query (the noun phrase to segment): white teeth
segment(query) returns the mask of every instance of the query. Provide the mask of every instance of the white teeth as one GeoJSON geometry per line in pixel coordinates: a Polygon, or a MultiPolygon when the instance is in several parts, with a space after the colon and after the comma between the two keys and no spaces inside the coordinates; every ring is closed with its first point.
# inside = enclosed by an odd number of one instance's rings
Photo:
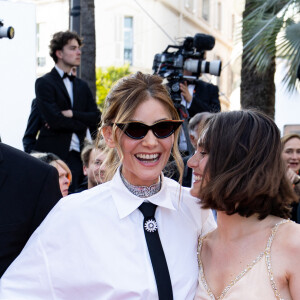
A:
{"type": "Polygon", "coordinates": [[[202,176],[196,175],[195,174],[194,179],[195,181],[199,181],[202,180],[202,176]]]}
{"type": "Polygon", "coordinates": [[[155,153],[157,154],[136,154],[136,157],[142,159],[152,160],[158,158],[159,154],[155,153]]]}

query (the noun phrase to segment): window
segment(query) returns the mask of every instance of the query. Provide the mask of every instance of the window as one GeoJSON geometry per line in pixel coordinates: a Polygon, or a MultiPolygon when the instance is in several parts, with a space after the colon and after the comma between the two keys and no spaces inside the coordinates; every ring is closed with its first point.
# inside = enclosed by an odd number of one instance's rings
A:
{"type": "Polygon", "coordinates": [[[124,62],[129,64],[132,65],[133,61],[133,17],[125,17],[124,20],[124,62]]]}
{"type": "Polygon", "coordinates": [[[209,11],[210,1],[208,0],[203,0],[202,3],[202,18],[207,21],[209,21],[209,11]]]}
{"type": "Polygon", "coordinates": [[[222,27],[222,7],[221,2],[218,2],[217,7],[217,29],[221,31],[222,27]]]}
{"type": "Polygon", "coordinates": [[[45,52],[42,46],[44,41],[43,40],[43,34],[45,27],[45,25],[41,23],[40,23],[36,25],[36,35],[37,43],[36,41],[37,63],[38,67],[44,67],[46,64],[46,58],[44,54],[45,52]]]}
{"type": "Polygon", "coordinates": [[[196,10],[195,9],[194,0],[185,0],[185,5],[186,9],[192,13],[195,13],[196,10]]]}
{"type": "Polygon", "coordinates": [[[231,32],[231,38],[234,39],[235,27],[235,16],[233,13],[232,17],[231,32]]]}

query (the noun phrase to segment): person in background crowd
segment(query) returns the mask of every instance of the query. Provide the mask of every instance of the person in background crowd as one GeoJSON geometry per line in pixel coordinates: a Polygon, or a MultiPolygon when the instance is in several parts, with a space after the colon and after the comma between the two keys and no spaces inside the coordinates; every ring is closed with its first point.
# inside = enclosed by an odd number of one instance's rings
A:
{"type": "Polygon", "coordinates": [[[215,228],[215,224],[211,211],[200,209],[195,198],[189,194],[189,189],[180,186],[177,182],[163,176],[162,171],[166,164],[172,151],[176,161],[180,164],[181,159],[177,143],[179,128],[182,122],[160,77],[139,72],[123,78],[111,89],[106,99],[100,134],[102,133],[109,151],[105,162],[107,175],[109,181],[78,194],[74,194],[62,199],[32,237],[21,254],[3,276],[0,286],[0,297],[8,300],[17,299],[27,300],[40,299],[46,300],[56,298],[62,300],[103,299],[110,300],[116,299],[181,300],[193,300],[197,285],[197,240],[199,235],[203,235],[215,228]]]}
{"type": "Polygon", "coordinates": [[[17,256],[18,256],[31,235],[62,196],[59,188],[57,171],[52,166],[48,166],[23,152],[18,150],[3,143],[0,143],[0,237],[0,277],[17,256]]]}
{"type": "Polygon", "coordinates": [[[87,128],[93,134],[97,127],[101,115],[90,90],[86,82],[72,75],[72,68],[80,65],[82,39],[74,32],[66,31],[55,33],[50,43],[50,55],[53,59],[55,63],[55,67],[50,72],[36,80],[35,89],[37,106],[45,125],[41,127],[36,143],[33,150],[40,152],[50,152],[59,156],[71,168],[73,180],[70,188],[70,192],[74,191],[83,179],[82,164],[80,156],[81,149],[83,142],[87,135],[87,128]]]}
{"type": "Polygon", "coordinates": [[[195,150],[197,149],[197,143],[200,136],[203,128],[208,120],[213,116],[213,113],[205,112],[200,112],[202,113],[198,113],[191,118],[188,125],[189,133],[190,140],[195,150]]]}
{"type": "Polygon", "coordinates": [[[103,163],[106,157],[105,148],[105,142],[103,138],[98,144],[98,146],[88,143],[83,149],[81,154],[81,158],[83,163],[83,172],[86,177],[86,179],[75,192],[80,192],[84,190],[92,188],[101,183],[105,182],[105,170],[106,168],[104,163],[103,163]]]}
{"type": "Polygon", "coordinates": [[[37,102],[35,98],[32,101],[30,114],[27,122],[27,126],[22,140],[24,151],[29,154],[30,154],[35,147],[37,136],[42,126],[48,126],[44,122],[41,116],[37,106],[37,102]]]}
{"type": "MultiPolygon", "coordinates": [[[[182,99],[181,103],[182,109],[188,113],[188,118],[192,118],[198,113],[207,112],[216,113],[221,111],[221,107],[219,99],[219,90],[218,86],[212,84],[204,81],[200,79],[190,81],[186,80],[182,83],[180,83],[180,87],[182,99]]],[[[183,156],[193,154],[187,152],[188,150],[187,141],[185,136],[183,130],[181,130],[179,146],[180,151],[183,153],[183,156]]],[[[184,77],[192,76],[193,73],[184,69],[184,77]]]]}
{"type": "Polygon", "coordinates": [[[199,239],[198,249],[199,285],[195,300],[224,299],[232,300],[269,299],[299,299],[300,291],[300,240],[296,237],[300,236],[300,226],[288,219],[290,215],[290,204],[296,197],[285,175],[286,171],[281,159],[281,148],[280,133],[275,123],[267,116],[260,112],[249,110],[217,113],[213,116],[199,139],[197,151],[187,164],[193,169],[195,177],[191,190],[191,194],[201,199],[200,204],[202,208],[216,209],[218,214],[217,222],[218,226],[214,231],[199,239]]]}
{"type": "Polygon", "coordinates": [[[59,176],[59,184],[61,192],[63,197],[67,196],[69,193],[69,187],[72,181],[72,175],[71,171],[65,162],[61,160],[58,156],[52,153],[32,153],[31,155],[38,159],[51,165],[57,169],[59,176]]]}
{"type": "MultiPolygon", "coordinates": [[[[198,113],[191,118],[188,125],[189,137],[192,145],[194,149],[197,149],[197,142],[201,133],[201,131],[208,119],[213,116],[213,114],[208,112],[201,112],[203,113],[198,113]]],[[[184,157],[183,156],[184,170],[182,182],[182,185],[186,187],[191,187],[192,185],[192,169],[188,167],[187,162],[189,159],[193,154],[192,152],[192,154],[184,157]]],[[[180,175],[175,163],[172,160],[167,166],[165,172],[166,176],[167,176],[177,181],[178,181],[180,175]]]]}
{"type": "Polygon", "coordinates": [[[298,197],[298,200],[292,204],[292,215],[291,219],[300,224],[300,209],[299,205],[300,195],[300,178],[299,174],[300,166],[300,135],[296,134],[289,134],[281,137],[282,147],[282,158],[286,165],[286,174],[288,178],[293,185],[295,191],[298,197]]]}

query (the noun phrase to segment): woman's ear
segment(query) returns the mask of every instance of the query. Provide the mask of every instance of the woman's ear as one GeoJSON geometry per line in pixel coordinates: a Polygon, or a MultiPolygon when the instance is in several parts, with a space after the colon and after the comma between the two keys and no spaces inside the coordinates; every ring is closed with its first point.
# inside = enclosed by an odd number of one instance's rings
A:
{"type": "Polygon", "coordinates": [[[113,126],[106,126],[102,128],[102,134],[104,138],[107,145],[111,148],[115,148],[116,146],[113,138],[112,127],[113,126]]]}

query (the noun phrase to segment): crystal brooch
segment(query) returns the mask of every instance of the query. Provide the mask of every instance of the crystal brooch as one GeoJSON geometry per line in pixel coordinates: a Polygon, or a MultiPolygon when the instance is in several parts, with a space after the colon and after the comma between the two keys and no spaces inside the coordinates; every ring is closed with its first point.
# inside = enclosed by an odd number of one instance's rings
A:
{"type": "Polygon", "coordinates": [[[147,232],[151,232],[151,233],[156,231],[158,227],[157,228],[157,224],[155,220],[154,219],[150,219],[148,220],[144,223],[144,227],[147,232]]]}

